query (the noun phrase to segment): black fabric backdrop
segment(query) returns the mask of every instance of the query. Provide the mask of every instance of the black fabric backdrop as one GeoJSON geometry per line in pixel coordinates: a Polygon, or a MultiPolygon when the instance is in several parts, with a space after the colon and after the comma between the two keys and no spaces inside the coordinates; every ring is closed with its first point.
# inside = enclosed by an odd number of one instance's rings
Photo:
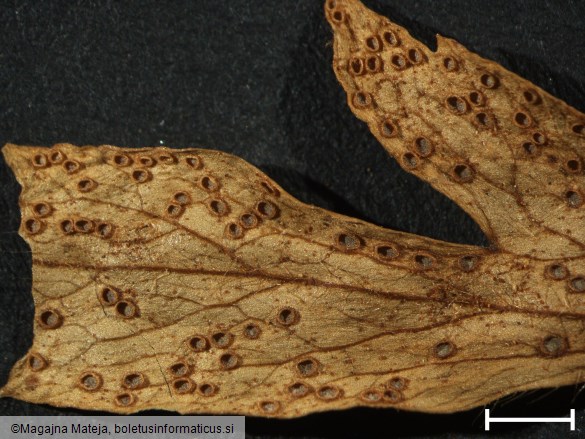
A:
{"type": "MultiPolygon", "coordinates": [[[[402,170],[346,107],[346,99],[331,70],[331,32],[324,19],[320,0],[142,1],[138,2],[52,1],[3,1],[0,10],[0,142],[46,145],[64,141],[79,144],[113,144],[133,147],[159,145],[213,148],[236,154],[256,165],[301,200],[389,227],[455,242],[487,245],[482,232],[455,204],[402,170]]],[[[578,0],[533,1],[485,0],[367,0],[366,4],[408,28],[414,35],[433,47],[436,32],[454,38],[481,55],[495,60],[581,110],[585,110],[585,2],[578,0]]],[[[355,409],[284,421],[247,418],[249,437],[328,437],[484,437],[482,409],[449,416],[435,416],[374,409],[355,409]]],[[[32,337],[31,257],[27,246],[18,236],[19,213],[17,205],[19,186],[0,157],[0,385],[6,382],[10,367],[28,350],[32,337]]],[[[566,416],[570,407],[576,407],[582,436],[585,429],[585,399],[578,386],[550,391],[532,392],[494,404],[496,415],[566,416]]],[[[499,426],[492,429],[503,437],[566,437],[568,425],[499,426]]],[[[0,399],[0,414],[70,414],[78,411],[0,399]]]]}

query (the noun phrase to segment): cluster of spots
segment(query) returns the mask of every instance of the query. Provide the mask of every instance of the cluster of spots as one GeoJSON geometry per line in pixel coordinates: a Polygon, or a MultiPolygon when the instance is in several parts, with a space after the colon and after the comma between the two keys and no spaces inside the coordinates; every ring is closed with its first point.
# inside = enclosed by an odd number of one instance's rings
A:
{"type": "Polygon", "coordinates": [[[63,317],[59,311],[55,309],[45,309],[40,311],[39,315],[37,317],[37,321],[40,327],[44,329],[51,329],[49,330],[57,329],[62,326],[64,320],[63,317]]]}
{"type": "Polygon", "coordinates": [[[131,319],[140,316],[140,311],[138,306],[132,298],[124,298],[122,292],[118,289],[112,286],[104,286],[99,293],[99,299],[103,306],[113,307],[117,316],[126,319],[131,319]]]}
{"type": "Polygon", "coordinates": [[[51,216],[54,210],[52,206],[45,202],[40,202],[33,205],[31,209],[33,214],[33,217],[23,220],[23,226],[25,231],[30,235],[35,235],[43,232],[46,228],[46,223],[43,219],[51,216]]]}
{"type": "MultiPolygon", "coordinates": [[[[235,337],[232,333],[222,331],[218,331],[208,336],[197,334],[192,336],[187,339],[187,346],[192,352],[199,353],[208,351],[213,347],[224,350],[229,348],[234,343],[235,337]]],[[[235,369],[242,364],[242,360],[241,356],[232,350],[228,350],[220,355],[218,363],[221,370],[230,370],[235,369]]]]}
{"type": "Polygon", "coordinates": [[[55,150],[48,153],[36,153],[31,160],[32,167],[39,169],[46,168],[56,165],[61,165],[64,171],[68,174],[74,174],[83,168],[83,164],[76,160],[68,159],[64,153],[59,150],[55,150]]]}
{"type": "Polygon", "coordinates": [[[369,388],[360,393],[359,398],[364,402],[370,404],[383,403],[396,404],[402,402],[404,399],[403,391],[408,387],[408,380],[401,377],[392,377],[389,381],[379,388],[369,388]]]}
{"type": "Polygon", "coordinates": [[[239,239],[243,237],[246,231],[253,229],[260,225],[261,221],[272,220],[277,218],[280,213],[279,207],[273,202],[267,199],[258,201],[254,208],[241,214],[237,219],[228,223],[225,228],[225,235],[231,239],[239,239]]]}
{"type": "Polygon", "coordinates": [[[112,223],[105,221],[96,221],[81,217],[69,218],[62,220],[59,224],[59,228],[62,233],[66,235],[71,235],[80,234],[85,235],[92,234],[100,238],[105,239],[111,238],[114,232],[115,228],[112,223]]]}
{"type": "Polygon", "coordinates": [[[185,360],[181,359],[170,365],[168,369],[171,376],[171,387],[174,392],[179,395],[192,393],[196,391],[199,394],[206,397],[215,395],[218,389],[216,385],[211,383],[204,383],[198,386],[192,379],[190,375],[193,371],[193,369],[189,363],[185,360]]]}
{"type": "Polygon", "coordinates": [[[547,265],[544,270],[544,274],[546,278],[556,281],[566,281],[569,292],[580,293],[585,292],[585,276],[579,274],[579,275],[572,276],[568,268],[564,264],[560,263],[552,263],[554,264],[547,265]]]}
{"type": "Polygon", "coordinates": [[[191,196],[187,192],[183,191],[177,191],[173,196],[167,205],[165,211],[166,215],[173,218],[177,218],[181,216],[184,212],[186,207],[191,203],[191,196]]]}

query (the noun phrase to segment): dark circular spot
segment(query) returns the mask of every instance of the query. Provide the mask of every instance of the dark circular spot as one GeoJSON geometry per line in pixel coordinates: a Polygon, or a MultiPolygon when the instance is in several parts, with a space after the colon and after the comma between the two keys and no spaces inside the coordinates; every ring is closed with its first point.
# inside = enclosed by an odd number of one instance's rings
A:
{"type": "Polygon", "coordinates": [[[349,63],[349,70],[352,74],[357,76],[362,75],[365,71],[365,64],[363,60],[364,59],[359,58],[355,57],[357,58],[352,58],[349,63]]]}
{"type": "Polygon", "coordinates": [[[471,167],[465,164],[458,164],[453,168],[452,175],[457,182],[464,183],[469,183],[473,181],[475,173],[471,167]]]}
{"type": "Polygon", "coordinates": [[[580,192],[571,190],[570,190],[566,192],[565,192],[564,196],[567,203],[569,207],[573,208],[577,208],[581,207],[584,203],[584,201],[583,197],[580,192]]]}
{"type": "Polygon", "coordinates": [[[221,332],[217,332],[212,335],[211,338],[213,345],[219,348],[226,348],[230,346],[233,342],[234,341],[234,337],[231,333],[221,332]]]}
{"type": "Polygon", "coordinates": [[[229,352],[222,355],[221,354],[220,361],[220,365],[223,369],[227,370],[231,370],[236,368],[240,365],[241,361],[241,359],[237,354],[230,352],[229,352]]]}
{"type": "Polygon", "coordinates": [[[530,90],[525,90],[523,93],[523,97],[526,102],[530,104],[535,105],[540,103],[541,99],[539,95],[535,90],[529,89],[530,90]]]}
{"type": "Polygon", "coordinates": [[[80,180],[77,185],[78,190],[83,193],[89,192],[96,188],[97,187],[97,183],[93,180],[89,178],[85,178],[85,179],[80,180]]]}
{"type": "Polygon", "coordinates": [[[239,219],[239,222],[244,228],[249,229],[256,227],[259,223],[258,217],[253,213],[249,212],[248,213],[242,214],[239,219]]]}
{"type": "Polygon", "coordinates": [[[182,377],[189,374],[190,370],[190,366],[183,362],[176,362],[169,367],[169,370],[172,376],[177,377],[182,377]]]}
{"type": "Polygon", "coordinates": [[[115,309],[118,315],[124,318],[128,319],[133,318],[139,316],[138,308],[136,304],[129,300],[122,300],[124,301],[119,301],[116,305],[115,309]]]}
{"type": "Polygon", "coordinates": [[[39,321],[40,326],[46,329],[56,329],[60,327],[63,323],[63,318],[60,313],[56,310],[49,309],[41,312],[38,318],[38,323],[39,321]]]}
{"type": "Polygon", "coordinates": [[[295,398],[300,398],[306,396],[309,392],[310,394],[311,389],[308,385],[302,382],[295,382],[288,387],[288,392],[295,398]]]}
{"type": "Polygon", "coordinates": [[[45,226],[44,222],[38,219],[34,218],[30,218],[26,220],[25,219],[24,226],[25,229],[29,234],[34,235],[40,233],[44,230],[44,226],[45,226]]]}
{"type": "Polygon", "coordinates": [[[445,57],[443,60],[443,66],[447,71],[452,72],[457,71],[459,66],[458,67],[458,62],[454,59],[450,57],[445,57]]]}
{"type": "Polygon", "coordinates": [[[581,276],[576,276],[571,279],[569,283],[569,288],[574,292],[579,292],[577,293],[585,292],[585,277],[581,276]]]}
{"type": "Polygon", "coordinates": [[[320,399],[328,401],[338,399],[341,395],[341,391],[337,386],[329,385],[324,385],[326,386],[321,386],[317,391],[317,395],[320,399]]]}
{"type": "Polygon", "coordinates": [[[175,164],[177,161],[176,157],[173,154],[169,153],[162,153],[158,155],[158,161],[164,164],[170,165],[171,164],[175,164]]]}
{"type": "Polygon", "coordinates": [[[244,235],[244,230],[239,224],[232,222],[226,226],[225,232],[228,237],[234,239],[239,239],[243,237],[244,235]]]}
{"type": "Polygon", "coordinates": [[[433,351],[434,356],[439,359],[444,359],[448,358],[452,356],[456,353],[456,348],[454,344],[448,341],[443,341],[445,342],[441,342],[434,346],[433,351]]]}
{"type": "Polygon", "coordinates": [[[199,169],[202,167],[203,163],[200,157],[195,155],[194,156],[190,156],[185,159],[186,163],[191,167],[195,169],[199,169]]]}
{"type": "Polygon", "coordinates": [[[307,358],[298,362],[296,366],[297,370],[301,376],[306,377],[310,377],[316,375],[318,372],[319,366],[317,360],[311,358],[307,358]]]}
{"type": "Polygon", "coordinates": [[[528,128],[532,126],[532,118],[527,114],[523,112],[516,112],[514,116],[514,123],[518,126],[522,128],[528,128]]]}
{"type": "Polygon", "coordinates": [[[372,103],[372,98],[371,94],[361,91],[357,91],[353,96],[352,103],[353,101],[354,106],[361,108],[369,107],[372,103]]]}
{"type": "Polygon", "coordinates": [[[479,261],[479,257],[472,255],[467,255],[460,258],[459,259],[459,264],[458,264],[460,269],[465,272],[470,272],[476,269],[479,261]]]}
{"type": "Polygon", "coordinates": [[[185,192],[181,191],[174,194],[173,199],[174,202],[182,206],[186,205],[191,203],[191,200],[190,195],[185,192]]]}
{"type": "Polygon", "coordinates": [[[335,23],[339,24],[344,22],[346,17],[346,16],[344,12],[339,10],[335,10],[332,14],[332,19],[335,23]]]}
{"type": "Polygon", "coordinates": [[[402,162],[405,167],[410,170],[413,170],[417,168],[419,164],[418,158],[412,153],[408,152],[407,152],[402,155],[402,162]]]}
{"type": "Polygon", "coordinates": [[[273,185],[266,181],[262,181],[261,184],[262,189],[269,194],[279,198],[280,195],[280,191],[275,187],[273,185]]]}
{"type": "Polygon", "coordinates": [[[55,164],[59,164],[63,162],[66,158],[66,155],[60,151],[53,151],[49,156],[51,163],[55,164]]]}
{"type": "Polygon", "coordinates": [[[382,60],[377,56],[371,56],[366,59],[366,67],[368,72],[370,73],[374,73],[382,71],[382,60]]]}
{"type": "Polygon", "coordinates": [[[524,151],[526,155],[533,157],[538,156],[540,153],[540,149],[538,146],[531,142],[524,142],[522,145],[523,151],[524,151]]]}
{"type": "Polygon", "coordinates": [[[414,147],[416,154],[422,157],[428,157],[432,155],[434,151],[434,147],[431,141],[425,137],[417,137],[414,142],[414,147]]]}
{"type": "Polygon", "coordinates": [[[468,108],[468,104],[463,98],[456,96],[451,96],[446,99],[446,105],[449,111],[457,115],[461,115],[467,112],[468,108]]]}
{"type": "Polygon", "coordinates": [[[562,280],[566,278],[569,274],[568,270],[564,265],[560,264],[551,264],[546,267],[545,271],[545,275],[551,279],[556,280],[562,280]]]}
{"type": "Polygon", "coordinates": [[[73,221],[69,219],[68,219],[61,221],[60,226],[61,231],[66,234],[69,235],[75,233],[75,229],[73,221]]]}
{"type": "Polygon", "coordinates": [[[360,399],[365,402],[370,403],[374,403],[379,402],[382,398],[382,394],[381,392],[374,389],[369,389],[362,391],[360,394],[360,399]]]}
{"type": "Polygon", "coordinates": [[[541,353],[548,357],[558,357],[563,355],[567,352],[568,348],[568,342],[566,338],[556,335],[551,335],[544,338],[541,343],[540,348],[541,353]]]}
{"type": "Polygon", "coordinates": [[[75,231],[81,233],[90,233],[94,231],[95,227],[95,225],[93,221],[84,218],[80,218],[75,220],[74,225],[75,231]]]}
{"type": "Polygon", "coordinates": [[[103,382],[101,375],[94,372],[86,372],[81,375],[79,380],[79,384],[82,389],[90,392],[98,390],[102,386],[103,382]]]}
{"type": "Polygon", "coordinates": [[[113,225],[109,223],[102,222],[97,224],[96,229],[97,235],[102,238],[106,239],[110,238],[113,234],[114,230],[114,226],[113,225]]]}
{"type": "Polygon", "coordinates": [[[395,47],[399,45],[400,41],[397,35],[394,31],[390,30],[386,30],[383,34],[383,40],[388,44],[391,46],[395,47]]]}
{"type": "Polygon", "coordinates": [[[78,172],[81,168],[81,164],[78,162],[74,160],[66,160],[62,165],[65,170],[68,174],[73,174],[78,172]]]}
{"type": "Polygon", "coordinates": [[[167,206],[167,207],[166,211],[169,216],[175,218],[179,217],[184,211],[184,207],[181,205],[173,203],[172,203],[167,206]]]}
{"type": "Polygon", "coordinates": [[[280,309],[277,315],[277,322],[284,326],[290,326],[298,323],[300,319],[300,315],[298,311],[291,307],[287,307],[280,309]]]}
{"type": "Polygon", "coordinates": [[[120,299],[121,295],[119,291],[112,287],[107,286],[103,288],[100,294],[100,300],[104,305],[108,306],[112,306],[117,303],[120,299]]]}
{"type": "Polygon", "coordinates": [[[485,96],[479,91],[471,91],[469,95],[469,100],[473,106],[483,106],[485,103],[485,96]]]}
{"type": "Polygon", "coordinates": [[[499,85],[499,79],[495,76],[491,74],[485,74],[481,75],[480,80],[481,84],[485,87],[489,89],[494,89],[498,87],[499,85]]]}
{"type": "Polygon", "coordinates": [[[259,405],[260,409],[266,414],[272,415],[273,414],[277,413],[280,409],[280,403],[277,401],[263,401],[259,403],[259,405]]]}
{"type": "Polygon", "coordinates": [[[123,167],[129,166],[132,162],[132,160],[128,155],[124,154],[116,154],[113,159],[113,161],[116,166],[123,167]]]}
{"type": "Polygon", "coordinates": [[[585,124],[584,124],[579,123],[572,126],[572,131],[576,134],[581,135],[585,135],[585,124]]]}
{"type": "Polygon", "coordinates": [[[36,372],[40,371],[44,369],[48,366],[48,362],[47,361],[44,357],[39,354],[35,353],[33,353],[28,356],[27,363],[28,367],[34,372],[36,372]]]}
{"type": "Polygon", "coordinates": [[[394,404],[401,402],[404,398],[402,392],[399,390],[392,388],[385,390],[382,397],[384,401],[389,403],[394,404]]]}
{"type": "Polygon", "coordinates": [[[261,331],[260,327],[256,324],[252,323],[245,325],[243,333],[244,333],[245,338],[246,337],[250,339],[257,339],[261,335],[261,331]]]}
{"type": "Polygon", "coordinates": [[[494,122],[491,116],[486,113],[482,112],[475,114],[475,118],[477,122],[480,127],[485,128],[491,128],[494,126],[494,122]]]}
{"type": "Polygon", "coordinates": [[[408,67],[408,62],[405,56],[401,54],[394,54],[391,58],[391,65],[397,70],[403,70],[408,67]]]}
{"type": "Polygon", "coordinates": [[[408,50],[408,58],[412,64],[421,64],[424,60],[424,55],[422,51],[417,48],[413,48],[408,50]]]}
{"type": "Polygon", "coordinates": [[[387,387],[401,391],[405,389],[406,388],[408,384],[408,380],[405,379],[401,377],[394,377],[389,380],[387,384],[387,387]]]}
{"type": "Polygon", "coordinates": [[[122,381],[122,387],[129,389],[138,389],[144,387],[147,383],[145,376],[140,372],[136,372],[125,375],[122,381]]]}
{"type": "Polygon", "coordinates": [[[46,167],[50,164],[49,163],[45,154],[40,153],[35,155],[32,159],[32,163],[34,167],[38,168],[42,168],[46,167]]]}
{"type": "Polygon", "coordinates": [[[138,170],[134,170],[131,175],[132,175],[132,179],[138,183],[144,183],[148,181],[152,178],[152,174],[147,170],[139,169],[138,170]]]}
{"type": "Polygon", "coordinates": [[[386,244],[384,245],[380,245],[376,247],[376,255],[381,258],[387,260],[397,258],[400,254],[398,249],[395,245],[391,244],[386,244]]]}
{"type": "Polygon", "coordinates": [[[209,192],[213,192],[218,190],[220,186],[216,179],[210,176],[203,176],[200,180],[200,185],[205,191],[209,192]]]}
{"type": "Polygon", "coordinates": [[[196,385],[191,379],[187,378],[177,378],[172,381],[172,387],[177,394],[183,394],[192,393],[196,389],[196,385]]]}
{"type": "Polygon", "coordinates": [[[203,396],[208,397],[215,395],[217,392],[217,388],[218,387],[213,384],[209,383],[204,383],[200,385],[197,392],[203,396]]]}
{"type": "Polygon", "coordinates": [[[156,160],[153,158],[149,156],[140,156],[137,158],[137,162],[141,165],[145,167],[152,167],[156,165],[156,160]]]}
{"type": "Polygon", "coordinates": [[[387,119],[381,123],[380,128],[380,132],[383,137],[390,138],[396,137],[398,134],[398,130],[397,125],[392,122],[391,120],[387,119]]]}
{"type": "Polygon", "coordinates": [[[255,211],[263,218],[268,219],[275,219],[279,214],[279,210],[277,206],[273,203],[267,200],[264,200],[257,203],[255,211]]]}
{"type": "Polygon", "coordinates": [[[115,397],[115,403],[120,406],[125,407],[129,406],[135,403],[136,402],[136,398],[133,394],[127,393],[123,393],[118,395],[115,397]]]}
{"type": "Polygon", "coordinates": [[[547,138],[544,134],[539,132],[534,132],[532,138],[533,140],[536,144],[541,145],[545,145],[547,142],[547,138]]]}
{"type": "Polygon", "coordinates": [[[337,246],[343,250],[348,251],[352,251],[357,250],[363,246],[363,242],[361,238],[356,235],[348,233],[342,233],[336,236],[336,242],[337,246]]]}
{"type": "Polygon", "coordinates": [[[227,204],[222,200],[218,199],[211,199],[206,202],[206,204],[208,208],[212,213],[213,214],[219,216],[223,216],[229,213],[229,208],[227,204]]]}
{"type": "Polygon", "coordinates": [[[417,254],[414,258],[415,263],[418,269],[427,270],[433,267],[435,261],[434,257],[428,254],[417,254]]]}
{"type": "Polygon", "coordinates": [[[51,214],[52,210],[51,206],[49,204],[45,203],[38,203],[33,206],[33,211],[35,215],[42,218],[47,216],[51,214]]]}
{"type": "Polygon", "coordinates": [[[381,50],[382,48],[382,42],[378,36],[374,35],[369,37],[366,40],[366,45],[367,49],[373,52],[377,52],[381,50]]]}
{"type": "Polygon", "coordinates": [[[188,341],[188,347],[195,352],[201,352],[206,351],[208,350],[210,346],[209,342],[206,337],[205,337],[201,335],[196,335],[191,337],[188,341]]]}

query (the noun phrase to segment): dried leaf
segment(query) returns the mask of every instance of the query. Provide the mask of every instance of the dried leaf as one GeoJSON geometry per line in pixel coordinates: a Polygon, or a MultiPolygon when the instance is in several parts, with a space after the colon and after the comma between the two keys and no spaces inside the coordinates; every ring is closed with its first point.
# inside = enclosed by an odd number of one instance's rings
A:
{"type": "Polygon", "coordinates": [[[440,39],[436,54],[411,38],[406,31],[351,0],[326,1],[326,13],[335,30],[335,69],[349,96],[349,105],[404,167],[457,201],[480,225],[494,244],[493,250],[447,243],[381,228],[298,202],[253,166],[228,154],[206,150],[122,149],[109,146],[79,148],[63,143],[52,148],[5,146],[3,152],[21,185],[22,234],[33,251],[33,294],[36,310],[34,343],[29,353],[15,365],[1,394],[33,402],[125,413],[154,408],[180,411],[292,417],[319,411],[363,405],[433,412],[450,412],[475,407],[516,391],[582,382],[585,365],[585,288],[582,151],[585,145],[585,116],[499,66],[470,53],[453,41],[440,39]]]}

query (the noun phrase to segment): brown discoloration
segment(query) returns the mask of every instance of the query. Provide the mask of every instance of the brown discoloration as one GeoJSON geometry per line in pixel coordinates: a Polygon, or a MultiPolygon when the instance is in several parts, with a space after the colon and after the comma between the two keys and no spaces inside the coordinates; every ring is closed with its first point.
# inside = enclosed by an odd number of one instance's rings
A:
{"type": "Polygon", "coordinates": [[[287,417],[363,405],[433,412],[451,412],[479,406],[512,392],[582,382],[585,359],[584,319],[585,255],[583,151],[585,147],[585,116],[514,74],[467,51],[455,41],[440,38],[436,54],[420,44],[403,29],[352,0],[329,0],[324,10],[335,31],[335,70],[356,115],[366,122],[383,145],[407,169],[453,199],[475,219],[492,243],[490,249],[448,243],[382,228],[298,202],[253,166],[225,153],[195,149],[83,147],[61,144],[48,148],[7,145],[2,151],[23,188],[20,200],[23,217],[21,233],[32,249],[36,314],[35,337],[29,354],[17,363],[0,394],[34,402],[124,413],[149,409],[287,417]]]}

